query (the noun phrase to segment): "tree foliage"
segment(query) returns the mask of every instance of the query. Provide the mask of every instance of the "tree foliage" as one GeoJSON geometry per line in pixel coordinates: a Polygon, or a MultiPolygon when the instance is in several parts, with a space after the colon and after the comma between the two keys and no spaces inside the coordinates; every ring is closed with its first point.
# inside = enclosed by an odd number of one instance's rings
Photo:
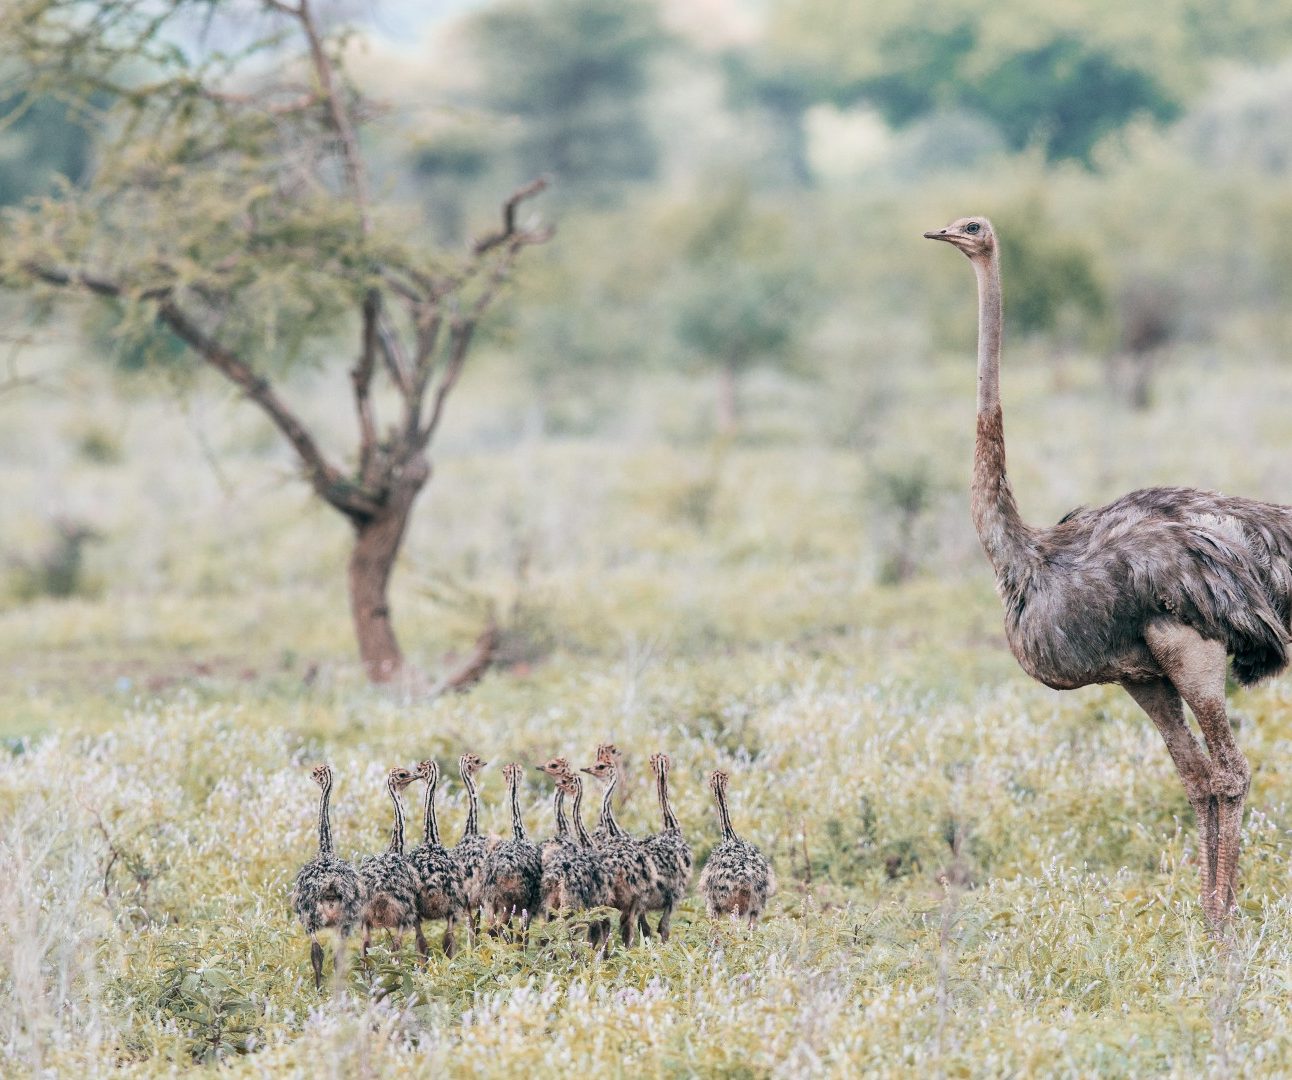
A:
{"type": "Polygon", "coordinates": [[[650,178],[655,172],[659,152],[642,102],[649,85],[650,63],[666,41],[654,4],[642,0],[505,0],[486,9],[476,20],[472,32],[484,71],[482,97],[486,105],[521,121],[514,147],[521,174],[551,173],[568,189],[604,199],[623,181],[650,178]]]}
{"type": "Polygon", "coordinates": [[[256,404],[291,446],[317,496],[351,522],[357,535],[350,566],[351,607],[365,664],[374,678],[391,678],[403,662],[390,625],[387,585],[414,500],[431,473],[427,452],[466,360],[477,324],[497,295],[521,249],[548,236],[519,219],[521,202],[542,188],[537,182],[517,191],[505,205],[503,226],[451,258],[426,246],[405,207],[373,199],[361,135],[381,111],[350,79],[344,61],[345,27],[329,32],[308,0],[17,0],[0,15],[1,70],[12,73],[1,90],[10,100],[36,102],[55,94],[93,115],[101,136],[93,168],[80,184],[64,179],[53,192],[6,211],[0,226],[0,282],[31,294],[81,292],[111,305],[112,334],[128,342],[159,327],[256,404]],[[359,436],[352,462],[340,464],[271,379],[278,369],[301,358],[343,370],[359,436]],[[395,405],[383,426],[377,404],[395,405]]]}
{"type": "Polygon", "coordinates": [[[774,6],[770,43],[789,63],[816,70],[829,85],[822,98],[842,104],[865,102],[878,108],[889,122],[900,127],[929,114],[955,109],[976,110],[997,125],[1013,149],[1039,144],[1049,159],[1091,162],[1093,149],[1106,136],[1140,116],[1162,121],[1174,118],[1202,84],[1218,58],[1277,54],[1292,44],[1292,17],[1270,4],[1259,11],[1245,2],[1232,20],[1223,13],[1228,6],[1175,0],[1164,5],[1130,4],[1109,10],[1097,5],[1045,7],[1030,0],[1008,0],[986,6],[969,0],[935,0],[919,5],[903,2],[861,7],[834,0],[783,0],[774,6]]]}
{"type": "Polygon", "coordinates": [[[783,222],[775,215],[755,208],[746,189],[742,187],[724,193],[710,204],[700,204],[682,242],[682,268],[672,286],[681,292],[677,306],[677,333],[682,343],[705,359],[739,371],[761,360],[785,360],[807,300],[807,270],[791,256],[783,222]]]}
{"type": "Polygon", "coordinates": [[[1005,294],[1010,330],[1022,336],[1052,334],[1066,323],[1082,330],[1077,336],[1088,341],[1105,332],[1110,305],[1106,288],[1090,250],[1056,223],[1034,202],[1026,202],[997,216],[995,222],[1006,239],[1001,257],[1005,262],[1005,294]]]}
{"type": "Polygon", "coordinates": [[[60,179],[79,182],[85,174],[90,158],[92,135],[68,106],[52,96],[30,97],[14,95],[0,102],[0,206],[17,204],[29,196],[46,194],[60,179]]]}
{"type": "Polygon", "coordinates": [[[1178,115],[1179,105],[1146,69],[1118,57],[1110,50],[1062,33],[1035,46],[1008,53],[983,71],[977,56],[980,30],[974,22],[966,21],[948,28],[902,26],[893,33],[892,64],[882,73],[841,87],[836,96],[844,102],[867,101],[879,108],[889,122],[900,126],[940,109],[957,108],[976,111],[992,121],[1015,151],[1039,144],[1049,160],[1074,159],[1088,165],[1098,141],[1140,115],[1164,121],[1178,115]]]}

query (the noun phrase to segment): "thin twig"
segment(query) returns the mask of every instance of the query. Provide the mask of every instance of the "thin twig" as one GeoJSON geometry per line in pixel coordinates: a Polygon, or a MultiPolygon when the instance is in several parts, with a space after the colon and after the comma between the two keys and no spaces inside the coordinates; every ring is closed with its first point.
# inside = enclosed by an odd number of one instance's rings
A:
{"type": "Polygon", "coordinates": [[[548,182],[545,177],[539,177],[515,190],[503,205],[503,226],[501,230],[476,240],[472,246],[472,253],[478,257],[518,235],[516,224],[516,215],[518,207],[523,201],[536,195],[546,189],[548,182]]]}
{"type": "Polygon", "coordinates": [[[348,112],[337,88],[334,67],[325,50],[323,41],[307,0],[300,0],[299,7],[293,9],[275,0],[268,1],[279,10],[294,15],[299,21],[308,41],[311,58],[327,108],[329,119],[340,141],[345,172],[360,218],[361,229],[365,237],[370,231],[367,177],[355,130],[348,112]]]}
{"type": "Polygon", "coordinates": [[[360,430],[359,473],[362,483],[371,484],[375,478],[370,475],[377,453],[377,424],[370,394],[370,390],[378,349],[378,322],[380,314],[380,294],[374,289],[370,289],[365,297],[362,312],[362,330],[360,355],[351,373],[353,392],[360,430]]]}

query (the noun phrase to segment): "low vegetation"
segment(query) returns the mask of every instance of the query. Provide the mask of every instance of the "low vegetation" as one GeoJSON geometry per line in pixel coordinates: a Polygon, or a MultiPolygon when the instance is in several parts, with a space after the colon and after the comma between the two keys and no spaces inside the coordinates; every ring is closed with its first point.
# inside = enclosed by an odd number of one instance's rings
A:
{"type": "MultiPolygon", "coordinates": [[[[895,404],[883,421],[883,444],[920,422],[935,485],[908,527],[904,502],[875,498],[899,462],[841,444],[828,424],[769,441],[787,397],[815,404],[802,418],[851,407],[826,389],[753,372],[747,397],[750,438],[714,454],[687,440],[685,415],[705,410],[711,385],[651,375],[622,409],[651,422],[626,436],[616,413],[585,439],[525,435],[524,403],[500,362],[484,365],[446,439],[433,535],[411,535],[399,605],[418,664],[434,674],[492,604],[503,627],[503,664],[468,694],[435,699],[369,687],[350,653],[342,599],[329,568],[347,539],[289,478],[289,458],[232,412],[211,437],[233,479],[281,470],[282,484],[220,487],[190,426],[143,398],[119,433],[122,465],[64,452],[71,511],[94,521],[102,539],[85,553],[102,595],[8,602],[0,617],[5,755],[0,765],[0,1040],[7,1075],[154,1075],[218,1063],[231,1075],[396,1075],[415,1067],[447,1073],[711,1075],[1276,1075],[1292,1067],[1286,1023],[1292,906],[1286,898],[1292,714],[1284,681],[1234,697],[1254,771],[1241,912],[1227,950],[1204,931],[1188,808],[1156,732],[1121,693],[1095,689],[1059,696],[1027,681],[1002,646],[996,600],[969,531],[963,493],[972,387],[969,360],[914,368],[895,404]],[[306,939],[287,907],[292,876],[314,847],[314,761],[336,766],[333,824],[342,855],[379,850],[389,825],[384,769],[432,754],[447,766],[467,747],[496,763],[566,753],[578,764],[604,736],[628,753],[622,824],[638,833],[658,827],[647,754],[672,753],[674,804],[700,865],[719,833],[703,774],[719,765],[731,772],[734,825],[772,857],[781,886],[756,932],[708,921],[693,894],[675,917],[673,939],[591,961],[577,925],[540,925],[527,948],[491,941],[423,968],[379,943],[368,977],[354,967],[315,994],[306,939]],[[897,585],[875,543],[902,527],[913,564],[897,585]],[[221,498],[241,500],[236,536],[224,529],[221,498]],[[265,579],[247,579],[247,549],[264,554],[265,579]],[[686,491],[707,486],[705,515],[689,513],[686,491]],[[518,421],[504,436],[493,426],[500,408],[518,421]]],[[[1098,499],[1142,482],[1182,478],[1288,501],[1282,416],[1292,381],[1271,368],[1260,389],[1182,354],[1163,375],[1162,396],[1183,414],[1212,416],[1217,440],[1167,439],[1168,411],[1108,407],[1099,363],[1074,363],[1060,395],[1045,364],[1020,352],[1006,378],[1017,486],[1030,516],[1054,519],[1081,494],[1098,499]],[[1106,456],[1106,442],[1145,452],[1106,456]]],[[[31,397],[5,416],[3,498],[40,535],[46,450],[40,433],[76,402],[31,397]]],[[[493,765],[481,777],[485,827],[507,831],[503,784],[493,765]]],[[[535,778],[522,792],[530,831],[550,833],[550,788],[535,778]]],[[[461,787],[450,782],[439,809],[446,838],[457,837],[465,813],[461,787]]],[[[199,419],[224,406],[199,393],[190,414],[199,419]]],[[[311,411],[341,408],[301,387],[311,411]]]]}

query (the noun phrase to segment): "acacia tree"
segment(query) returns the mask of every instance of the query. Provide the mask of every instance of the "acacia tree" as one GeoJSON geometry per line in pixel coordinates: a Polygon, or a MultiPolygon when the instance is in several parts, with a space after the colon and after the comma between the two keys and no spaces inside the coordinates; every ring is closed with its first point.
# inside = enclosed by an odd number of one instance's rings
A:
{"type": "Polygon", "coordinates": [[[544,187],[541,179],[515,191],[503,206],[502,226],[453,255],[425,249],[408,209],[374,199],[361,131],[382,113],[351,81],[344,61],[347,27],[327,25],[309,0],[9,0],[0,21],[0,70],[11,73],[2,95],[17,105],[56,96],[97,132],[96,158],[85,180],[7,212],[0,227],[0,277],[7,286],[33,293],[84,293],[108,303],[126,326],[148,326],[183,344],[188,354],[229,381],[268,418],[294,451],[306,482],[355,530],[347,574],[350,604],[361,659],[371,680],[390,681],[404,666],[387,599],[391,574],[416,500],[432,474],[429,450],[466,361],[476,329],[524,247],[547,240],[550,231],[521,224],[521,204],[544,187]],[[337,371],[338,391],[352,399],[358,442],[345,468],[275,383],[286,363],[303,355],[337,371]]]}

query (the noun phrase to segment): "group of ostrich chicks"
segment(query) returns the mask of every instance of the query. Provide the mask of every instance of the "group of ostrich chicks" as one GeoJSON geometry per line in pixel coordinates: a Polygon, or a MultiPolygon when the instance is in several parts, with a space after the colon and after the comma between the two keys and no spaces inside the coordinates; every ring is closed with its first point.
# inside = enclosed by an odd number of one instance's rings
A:
{"type": "MultiPolygon", "coordinates": [[[[320,763],[311,772],[320,789],[318,855],[298,871],[290,902],[310,938],[316,988],[321,987],[324,955],[319,933],[331,929],[346,939],[358,928],[365,957],[374,930],[389,930],[398,949],[406,933],[412,930],[420,955],[428,954],[422,921],[444,919],[444,954],[454,956],[456,923],[464,919],[473,943],[481,913],[489,933],[510,935],[518,918],[522,940],[534,915],[616,908],[622,942],[631,947],[638,933],[650,936],[647,912],[660,912],[657,933],[667,942],[673,909],[688,889],[694,859],[668,799],[669,755],[659,752],[650,757],[662,819],[662,831],[642,838],[628,835],[615,820],[612,803],[622,753],[612,744],[601,744],[592,767],[580,769],[605,785],[597,827],[589,834],[582,819],[582,780],[565,757],[553,757],[536,767],[555,780],[555,836],[537,843],[529,839],[521,817],[518,792],[523,766],[511,762],[502,769],[510,793],[511,839],[490,838],[480,833],[475,777],[487,763],[471,752],[459,758],[460,775],[468,796],[468,814],[462,840],[448,848],[441,841],[433,802],[441,773],[435,760],[389,770],[386,786],[395,811],[389,848],[352,865],[335,855],[330,824],[331,766],[320,763]],[[406,852],[403,791],[418,779],[425,783],[423,842],[406,852]],[[564,811],[566,796],[572,800],[573,831],[564,811]]],[[[709,775],[723,836],[706,862],[698,883],[710,916],[728,915],[747,919],[751,929],[776,885],[765,855],[734,832],[726,804],[727,773],[718,769],[709,775]]],[[[598,952],[609,948],[610,920],[594,918],[588,929],[589,943],[598,952]]]]}

